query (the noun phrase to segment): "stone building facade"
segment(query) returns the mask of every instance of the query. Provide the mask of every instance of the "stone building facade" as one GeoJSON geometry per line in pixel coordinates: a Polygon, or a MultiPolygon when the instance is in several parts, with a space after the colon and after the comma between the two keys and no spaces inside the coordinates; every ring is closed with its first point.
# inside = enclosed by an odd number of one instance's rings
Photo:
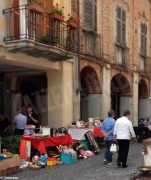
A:
{"type": "Polygon", "coordinates": [[[76,45],[74,42],[76,31],[73,27],[66,23],[69,12],[71,15],[71,1],[53,0],[38,0],[37,3],[32,3],[27,0],[2,0],[0,3],[0,13],[1,11],[0,20],[0,111],[4,112],[5,116],[9,119],[11,124],[14,125],[12,120],[16,112],[16,108],[24,108],[29,105],[32,106],[34,113],[38,115],[39,125],[53,127],[61,127],[71,125],[72,121],[78,119],[79,111],[76,105],[79,98],[76,92],[77,87],[76,74],[77,60],[76,45]],[[64,20],[55,18],[53,12],[53,7],[63,10],[64,20]]]}
{"type": "Polygon", "coordinates": [[[0,11],[4,13],[0,15],[0,101],[0,111],[3,111],[11,120],[14,115],[15,109],[19,106],[32,105],[39,116],[41,125],[47,125],[51,127],[68,126],[73,121],[80,119],[87,121],[89,117],[100,117],[102,120],[107,114],[108,110],[112,108],[116,113],[116,117],[120,117],[125,109],[129,109],[132,113],[132,120],[134,126],[138,124],[138,119],[151,116],[150,111],[151,104],[149,98],[151,95],[150,89],[151,79],[150,81],[151,69],[150,65],[151,49],[150,39],[151,33],[151,10],[151,2],[148,0],[68,0],[38,0],[39,3],[43,4],[44,11],[34,10],[28,6],[28,0],[0,0],[0,11]],[[60,8],[64,7],[64,21],[53,19],[50,15],[52,12],[52,7],[58,3],[60,8]],[[78,11],[80,19],[80,30],[72,27],[67,24],[68,14],[78,16],[78,11]],[[80,53],[78,56],[78,32],[80,32],[80,36],[79,40],[80,44],[80,53]]]}
{"type": "Polygon", "coordinates": [[[124,110],[129,109],[132,113],[132,120],[134,125],[138,125],[138,119],[150,116],[150,100],[148,99],[151,95],[150,90],[150,81],[151,69],[150,65],[151,49],[150,39],[151,33],[151,10],[150,12],[151,4],[149,0],[104,0],[86,0],[80,1],[81,29],[81,84],[82,88],[81,93],[81,115],[82,119],[86,119],[89,117],[94,117],[99,116],[103,118],[106,116],[109,109],[114,109],[117,117],[121,116],[124,110]]]}

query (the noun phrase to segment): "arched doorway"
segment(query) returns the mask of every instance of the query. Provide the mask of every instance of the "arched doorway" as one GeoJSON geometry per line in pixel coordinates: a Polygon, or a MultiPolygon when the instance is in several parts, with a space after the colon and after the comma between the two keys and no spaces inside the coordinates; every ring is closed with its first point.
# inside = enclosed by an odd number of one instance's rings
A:
{"type": "Polygon", "coordinates": [[[94,68],[90,66],[87,66],[83,68],[81,72],[81,88],[82,86],[81,95],[81,119],[85,121],[87,121],[89,117],[93,117],[100,116],[101,110],[101,89],[99,81],[99,79],[96,72],[94,68]]]}
{"type": "Polygon", "coordinates": [[[38,117],[39,123],[41,125],[46,125],[47,123],[47,82],[47,78],[45,74],[40,74],[36,75],[30,75],[18,76],[16,83],[16,93],[13,94],[13,113],[14,115],[17,107],[21,107],[23,108],[29,105],[31,106],[34,112],[38,117]]]}
{"type": "Polygon", "coordinates": [[[123,115],[123,113],[126,109],[131,110],[131,106],[130,85],[127,79],[124,75],[120,74],[116,74],[115,77],[114,75],[111,81],[111,108],[115,111],[116,115],[116,119],[117,118],[123,115]]]}
{"type": "Polygon", "coordinates": [[[146,81],[143,79],[142,78],[139,82],[138,87],[138,115],[139,119],[142,118],[147,118],[145,117],[149,116],[149,103],[148,96],[149,98],[148,87],[146,81]]]}

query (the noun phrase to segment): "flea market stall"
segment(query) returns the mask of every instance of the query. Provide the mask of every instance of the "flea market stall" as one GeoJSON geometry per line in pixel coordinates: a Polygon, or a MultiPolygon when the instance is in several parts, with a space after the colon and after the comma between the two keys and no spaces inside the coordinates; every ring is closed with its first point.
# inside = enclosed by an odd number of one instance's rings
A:
{"type": "Polygon", "coordinates": [[[26,126],[23,136],[21,136],[19,151],[19,155],[11,155],[12,159],[9,160],[9,157],[5,157],[6,154],[12,154],[6,150],[1,155],[0,164],[6,164],[5,169],[0,167],[0,174],[5,174],[5,175],[9,174],[8,170],[12,169],[11,172],[17,172],[12,170],[18,168],[25,169],[23,168],[38,169],[48,166],[67,164],[69,165],[75,163],[80,159],[87,159],[88,157],[92,157],[98,154],[100,150],[95,138],[103,136],[100,127],[93,126],[89,126],[86,123],[86,126],[82,125],[78,126],[77,125],[73,126],[73,125],[69,127],[69,129],[64,128],[60,128],[56,129],[47,127],[40,127],[39,131],[35,131],[35,127],[31,125],[26,126]]]}

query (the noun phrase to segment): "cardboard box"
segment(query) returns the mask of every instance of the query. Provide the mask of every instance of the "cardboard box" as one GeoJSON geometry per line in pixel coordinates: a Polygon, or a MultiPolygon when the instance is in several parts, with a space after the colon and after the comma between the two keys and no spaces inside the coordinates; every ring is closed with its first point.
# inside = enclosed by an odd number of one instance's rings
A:
{"type": "Polygon", "coordinates": [[[13,157],[15,158],[10,158],[5,160],[1,160],[0,163],[0,175],[8,175],[14,173],[18,171],[20,166],[20,157],[13,157]]]}

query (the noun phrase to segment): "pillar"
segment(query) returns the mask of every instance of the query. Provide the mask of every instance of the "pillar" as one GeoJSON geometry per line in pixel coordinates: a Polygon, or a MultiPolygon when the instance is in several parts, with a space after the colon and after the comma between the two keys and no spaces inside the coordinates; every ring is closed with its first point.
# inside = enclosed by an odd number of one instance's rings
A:
{"type": "Polygon", "coordinates": [[[110,65],[108,64],[104,66],[103,69],[103,91],[101,105],[101,118],[103,118],[107,116],[107,114],[111,107],[111,86],[110,82],[111,84],[110,69],[110,65]]]}
{"type": "Polygon", "coordinates": [[[47,72],[48,86],[48,126],[51,127],[66,127],[72,123],[73,119],[73,67],[71,62],[61,62],[61,70],[52,70],[47,72]]]}
{"type": "Polygon", "coordinates": [[[131,111],[132,115],[132,120],[133,126],[138,126],[138,89],[139,75],[138,74],[134,72],[133,75],[133,87],[132,85],[133,89],[132,106],[132,113],[131,111]]]}

